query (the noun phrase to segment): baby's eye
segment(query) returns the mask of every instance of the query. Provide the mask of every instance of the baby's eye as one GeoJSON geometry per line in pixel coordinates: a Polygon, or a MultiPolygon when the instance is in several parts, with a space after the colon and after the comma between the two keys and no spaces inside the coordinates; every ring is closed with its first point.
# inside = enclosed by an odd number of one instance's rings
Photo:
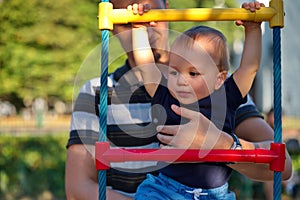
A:
{"type": "Polygon", "coordinates": [[[194,76],[192,77],[197,76],[201,74],[198,72],[189,72],[190,76],[194,76]]]}

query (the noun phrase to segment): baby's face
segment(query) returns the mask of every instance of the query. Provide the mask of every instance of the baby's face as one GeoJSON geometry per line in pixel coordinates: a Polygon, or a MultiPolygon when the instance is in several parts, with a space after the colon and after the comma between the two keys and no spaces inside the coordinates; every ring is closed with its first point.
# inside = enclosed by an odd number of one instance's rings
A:
{"type": "Polygon", "coordinates": [[[188,48],[174,49],[170,55],[170,61],[168,77],[168,87],[173,97],[175,97],[180,102],[184,104],[190,104],[195,102],[198,100],[208,96],[216,89],[216,84],[219,71],[215,63],[206,51],[210,52],[212,46],[208,44],[204,44],[201,46],[206,45],[203,49],[199,45],[198,41],[192,48],[188,48]]]}

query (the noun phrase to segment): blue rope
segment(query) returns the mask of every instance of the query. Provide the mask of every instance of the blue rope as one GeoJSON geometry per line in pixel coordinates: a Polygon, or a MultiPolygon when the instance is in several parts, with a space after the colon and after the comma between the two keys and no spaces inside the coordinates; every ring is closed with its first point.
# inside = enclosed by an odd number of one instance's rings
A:
{"type": "MultiPolygon", "coordinates": [[[[281,42],[280,27],[274,27],[273,30],[273,63],[274,91],[274,142],[277,143],[282,143],[282,123],[281,118],[282,114],[281,101],[281,42]]],[[[273,189],[274,187],[273,197],[274,195],[274,200],[280,200],[281,198],[281,191],[282,173],[280,172],[274,172],[274,182],[273,189]]]]}
{"type": "MultiPolygon", "coordinates": [[[[107,138],[107,105],[108,91],[107,87],[108,67],[109,45],[109,30],[102,30],[102,44],[101,59],[100,90],[100,94],[99,115],[99,142],[105,142],[107,138]]],[[[105,200],[106,198],[106,171],[104,170],[99,170],[98,173],[98,200],[105,200]]],[[[102,0],[102,2],[109,2],[109,0],[102,0]]]]}
{"type": "MultiPolygon", "coordinates": [[[[101,67],[100,84],[101,82],[100,89],[100,95],[99,116],[99,141],[101,142],[105,142],[106,140],[107,134],[106,136],[107,130],[107,100],[108,96],[107,91],[108,91],[107,87],[108,65],[108,60],[109,38],[109,31],[107,30],[103,30],[102,33],[102,41],[101,62],[101,67]]],[[[99,200],[105,200],[106,198],[106,171],[104,170],[99,170],[98,173],[98,182],[99,200]]]]}
{"type": "MultiPolygon", "coordinates": [[[[275,133],[274,140],[275,143],[281,143],[282,141],[281,103],[281,45],[280,28],[276,26],[273,30],[273,50],[274,54],[273,58],[274,68],[274,126],[275,133]]],[[[102,45],[101,58],[100,93],[99,118],[99,141],[102,142],[106,141],[107,134],[107,100],[108,96],[107,91],[108,62],[109,38],[109,30],[102,30],[102,45]]],[[[106,170],[98,170],[98,190],[99,194],[98,196],[98,200],[106,200],[106,170]]],[[[281,180],[282,182],[281,172],[274,172],[274,200],[281,200],[281,180]]],[[[109,2],[109,0],[102,0],[102,2],[109,2]]]]}

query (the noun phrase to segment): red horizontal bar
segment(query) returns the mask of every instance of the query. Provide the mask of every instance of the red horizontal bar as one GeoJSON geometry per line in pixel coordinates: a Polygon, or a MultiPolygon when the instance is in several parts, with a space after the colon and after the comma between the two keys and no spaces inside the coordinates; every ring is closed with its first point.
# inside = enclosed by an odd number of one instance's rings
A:
{"type": "Polygon", "coordinates": [[[266,163],[270,163],[270,169],[274,171],[284,171],[285,149],[285,144],[276,144],[272,143],[270,151],[266,149],[244,150],[223,150],[215,149],[209,150],[187,149],[136,149],[114,148],[110,148],[109,143],[107,142],[96,142],[96,168],[99,170],[104,170],[109,168],[111,162],[139,161],[155,161],[178,162],[196,162],[194,161],[203,162],[243,162],[266,163]]]}

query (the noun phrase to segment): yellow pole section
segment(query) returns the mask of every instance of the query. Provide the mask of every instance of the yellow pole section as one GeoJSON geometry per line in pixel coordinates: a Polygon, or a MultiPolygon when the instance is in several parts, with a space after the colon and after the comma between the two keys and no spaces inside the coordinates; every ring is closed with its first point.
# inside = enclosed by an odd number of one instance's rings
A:
{"type": "Polygon", "coordinates": [[[99,30],[105,30],[103,29],[113,30],[113,24],[114,22],[110,19],[111,13],[113,10],[113,4],[108,2],[102,2],[98,4],[98,26],[99,30]]]}
{"type": "Polygon", "coordinates": [[[283,1],[281,0],[272,0],[268,3],[270,4],[268,5],[276,10],[276,14],[270,21],[270,26],[271,28],[275,27],[279,27],[283,28],[284,26],[284,10],[283,1]]]}
{"type": "Polygon", "coordinates": [[[265,7],[255,11],[256,12],[251,12],[242,8],[202,8],[180,9],[153,9],[142,15],[134,15],[131,11],[127,11],[127,9],[113,9],[112,4],[107,2],[103,2],[99,4],[99,30],[106,29],[113,30],[113,24],[125,24],[133,22],[139,22],[162,21],[223,21],[246,20],[260,22],[264,21],[268,21],[276,14],[276,10],[270,7],[265,7]]]}
{"type": "Polygon", "coordinates": [[[269,3],[270,7],[264,7],[254,12],[251,12],[242,8],[202,8],[180,9],[154,9],[141,16],[139,15],[135,15],[131,12],[124,9],[113,9],[112,3],[107,2],[103,2],[99,3],[98,14],[98,28],[101,30],[105,29],[112,30],[113,28],[113,24],[125,24],[133,22],[139,22],[162,21],[223,21],[246,20],[259,22],[266,21],[270,21],[270,28],[277,27],[284,27],[284,13],[283,0],[271,0],[269,3]]]}

